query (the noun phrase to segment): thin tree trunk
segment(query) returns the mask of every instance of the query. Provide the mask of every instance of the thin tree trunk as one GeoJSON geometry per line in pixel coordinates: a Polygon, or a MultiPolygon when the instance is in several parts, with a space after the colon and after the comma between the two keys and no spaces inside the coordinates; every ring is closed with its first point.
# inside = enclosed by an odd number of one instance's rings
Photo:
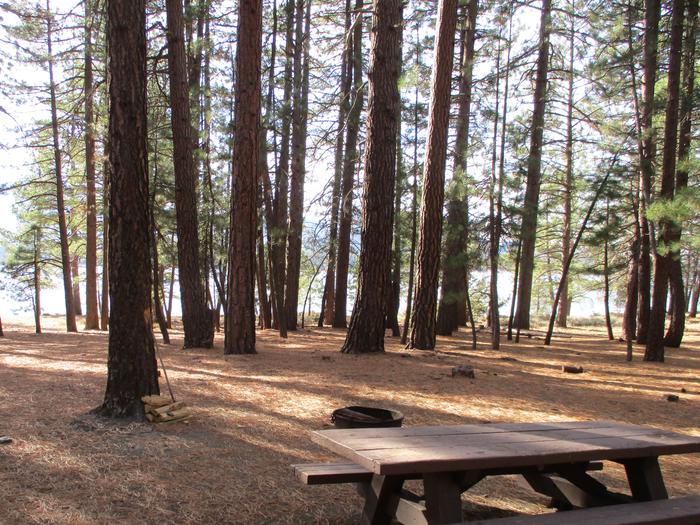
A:
{"type": "Polygon", "coordinates": [[[53,18],[49,0],[46,0],[47,24],[47,37],[49,84],[51,111],[51,120],[53,144],[54,165],[56,185],[56,201],[59,229],[61,257],[66,315],[66,327],[68,332],[77,332],[77,328],[75,316],[73,288],[71,270],[71,259],[69,251],[67,226],[64,199],[64,185],[62,169],[62,156],[59,138],[57,107],[56,86],[54,78],[53,31],[53,18]]]}
{"type": "Polygon", "coordinates": [[[267,276],[265,260],[265,253],[262,228],[259,226],[257,238],[257,262],[258,262],[256,275],[258,287],[258,294],[262,325],[263,328],[268,329],[272,327],[271,307],[267,292],[267,276]]]}
{"type": "Polygon", "coordinates": [[[448,188],[447,221],[445,229],[445,249],[443,254],[441,295],[437,314],[436,333],[440,335],[451,335],[461,323],[460,312],[466,301],[468,274],[465,260],[468,241],[469,208],[467,190],[467,154],[468,150],[472,92],[472,83],[478,0],[470,0],[466,7],[466,25],[460,32],[461,50],[460,76],[453,171],[453,179],[448,188]]]}
{"type": "MultiPolygon", "coordinates": [[[[695,44],[698,7],[698,0],[688,0],[688,10],[686,20],[686,29],[683,66],[684,75],[679,117],[680,121],[678,155],[678,169],[676,170],[675,191],[680,194],[685,191],[688,185],[688,164],[692,134],[693,97],[695,78],[695,44]]],[[[685,326],[686,300],[686,287],[684,287],[680,253],[675,248],[671,256],[670,267],[671,317],[668,329],[664,341],[665,346],[678,348],[682,342],[685,326]]],[[[671,246],[678,246],[681,240],[681,224],[674,224],[669,233],[671,246]]]]}
{"type": "MultiPolygon", "coordinates": [[[[386,295],[391,257],[392,213],[395,178],[397,124],[396,120],[397,106],[400,102],[398,83],[400,70],[402,7],[402,0],[375,0],[373,6],[372,50],[369,76],[368,123],[365,157],[365,177],[363,189],[363,209],[357,295],[346,339],[341,351],[347,353],[384,352],[384,345],[386,295]]],[[[339,313],[336,305],[336,320],[339,313]]]]}
{"type": "MultiPolygon", "coordinates": [[[[509,92],[510,66],[512,43],[512,34],[513,14],[512,9],[509,13],[509,25],[506,56],[506,63],[504,75],[505,79],[500,144],[499,172],[498,173],[498,189],[496,203],[496,211],[495,224],[496,228],[495,243],[496,247],[495,256],[495,272],[496,276],[495,281],[495,290],[497,291],[497,280],[498,262],[500,257],[499,252],[499,248],[502,230],[503,190],[505,179],[505,163],[506,131],[508,111],[508,98],[509,92]]],[[[497,337],[500,345],[500,319],[498,309],[497,292],[495,302],[496,308],[495,314],[498,327],[498,331],[492,333],[492,337],[497,337]]],[[[512,307],[509,319],[509,333],[512,326],[512,307]]]]}
{"type": "Polygon", "coordinates": [[[689,317],[696,318],[698,309],[698,304],[700,300],[700,270],[696,274],[695,282],[693,287],[692,292],[689,308],[689,317]]]}
{"type": "Polygon", "coordinates": [[[152,275],[152,284],[153,306],[154,312],[163,340],[164,344],[170,344],[170,339],[166,320],[161,299],[162,296],[160,288],[162,283],[160,277],[160,267],[158,254],[157,225],[155,219],[155,200],[158,184],[158,141],[154,140],[153,146],[154,152],[153,177],[152,184],[153,190],[150,195],[149,218],[149,228],[151,239],[152,275]]]}
{"type": "Polygon", "coordinates": [[[72,288],[73,292],[73,302],[75,314],[77,316],[82,315],[81,295],[80,290],[79,260],[79,256],[77,254],[73,254],[71,261],[72,288]]]}
{"type": "Polygon", "coordinates": [[[353,89],[353,97],[348,116],[347,132],[341,189],[341,205],[338,241],[338,252],[336,265],[336,276],[334,314],[332,326],[336,328],[343,328],[347,326],[347,284],[349,269],[350,248],[353,208],[354,175],[358,159],[358,149],[357,144],[360,125],[360,120],[364,99],[364,92],[362,72],[362,16],[363,0],[356,0],[355,8],[355,18],[352,40],[353,51],[351,61],[353,89]]]}
{"type": "MultiPolygon", "coordinates": [[[[41,321],[41,268],[39,264],[40,256],[39,250],[40,242],[40,231],[37,227],[34,232],[34,258],[33,262],[34,286],[34,306],[35,328],[35,334],[42,334],[41,321]]],[[[0,327],[0,335],[1,333],[1,325],[0,327]]]]}
{"type": "Polygon", "coordinates": [[[439,265],[439,258],[434,255],[440,253],[442,233],[442,212],[444,197],[444,175],[446,159],[454,43],[457,15],[457,0],[441,0],[438,7],[437,29],[431,87],[430,111],[423,180],[423,196],[421,204],[420,225],[420,238],[417,257],[415,302],[411,323],[410,347],[425,350],[434,349],[436,334],[435,329],[436,319],[439,265]]]}
{"type": "MultiPolygon", "coordinates": [[[[398,322],[398,313],[400,297],[401,273],[401,206],[405,176],[405,172],[403,160],[401,130],[401,115],[402,107],[401,100],[399,95],[399,102],[396,106],[396,169],[393,206],[392,211],[393,232],[390,273],[388,277],[389,285],[386,290],[386,328],[392,330],[392,337],[400,337],[400,330],[398,322]]],[[[400,34],[399,51],[396,56],[398,62],[399,76],[403,75],[403,24],[399,26],[400,34]]]]}
{"type": "Polygon", "coordinates": [[[175,267],[174,264],[171,268],[171,273],[169,282],[168,303],[167,307],[166,320],[168,329],[172,329],[172,310],[174,294],[175,272],[175,267]]]}
{"type": "Polygon", "coordinates": [[[610,297],[610,278],[609,255],[609,200],[606,204],[606,221],[605,225],[606,229],[604,241],[603,273],[604,275],[604,306],[606,326],[609,340],[614,340],[614,336],[613,331],[609,305],[610,297]]]}
{"type": "Polygon", "coordinates": [[[519,238],[514,265],[513,288],[511,298],[511,304],[508,325],[507,340],[510,341],[513,339],[512,335],[512,331],[514,324],[515,310],[520,263],[520,259],[522,242],[519,238]]]}
{"type": "MultiPolygon", "coordinates": [[[[553,303],[547,331],[543,345],[550,345],[557,313],[558,305],[562,295],[563,288],[562,284],[564,279],[567,275],[574,257],[576,249],[586,228],[591,215],[598,200],[602,193],[616,163],[617,163],[619,151],[614,156],[608,169],[603,179],[599,185],[588,209],[578,233],[575,239],[568,257],[562,270],[562,277],[559,283],[554,299],[553,303]]],[[[521,328],[522,327],[518,327],[518,335],[521,328]]]]}
{"type": "Polygon", "coordinates": [[[543,0],[541,14],[539,49],[534,96],[534,107],[532,119],[530,151],[528,157],[526,191],[524,200],[521,233],[522,243],[516,315],[515,320],[516,325],[520,328],[530,328],[530,307],[532,288],[535,248],[541,179],[541,167],[545,109],[550,45],[549,45],[551,26],[551,0],[543,0]]]}
{"type": "Polygon", "coordinates": [[[497,189],[498,179],[496,170],[498,143],[498,131],[500,104],[501,58],[502,52],[501,48],[502,34],[499,28],[496,56],[496,79],[495,106],[492,141],[491,176],[489,188],[489,288],[489,303],[487,319],[487,324],[491,329],[491,343],[492,349],[500,349],[500,322],[498,304],[498,290],[497,286],[498,270],[498,260],[499,236],[497,231],[496,212],[497,189]]]}
{"type": "MultiPolygon", "coordinates": [[[[574,45],[576,33],[573,0],[570,5],[569,48],[569,61],[567,75],[567,103],[566,126],[566,143],[565,156],[566,162],[564,184],[564,207],[562,241],[562,264],[568,257],[571,241],[571,232],[573,181],[573,165],[574,161],[573,148],[574,139],[573,134],[574,77],[574,45]]],[[[557,327],[566,328],[570,302],[568,279],[563,283],[562,302],[557,321],[557,327]]]]}
{"type": "Polygon", "coordinates": [[[275,185],[276,193],[274,202],[275,214],[275,225],[272,231],[272,243],[273,271],[276,277],[276,285],[277,321],[281,337],[287,337],[287,331],[289,323],[285,301],[286,279],[286,247],[288,235],[289,195],[289,165],[292,110],[293,76],[293,62],[294,48],[293,44],[295,4],[295,0],[287,0],[285,7],[286,24],[285,49],[284,88],[281,113],[282,119],[280,154],[275,176],[275,185]]]}
{"type": "Polygon", "coordinates": [[[654,97],[657,67],[659,21],[660,17],[661,0],[645,0],[644,63],[644,77],[643,110],[641,120],[640,132],[642,137],[642,144],[640,161],[641,193],[639,216],[641,236],[638,291],[637,344],[647,344],[650,318],[651,290],[651,258],[652,236],[651,225],[646,216],[646,209],[651,197],[652,184],[656,154],[656,139],[653,125],[654,107],[654,97]]]}
{"type": "Polygon", "coordinates": [[[166,0],[168,32],[168,67],[170,83],[171,120],[173,139],[173,160],[175,176],[175,195],[179,280],[181,290],[182,316],[184,331],[184,348],[198,347],[211,348],[213,344],[213,328],[209,311],[207,307],[200,271],[196,179],[193,146],[192,125],[190,111],[190,99],[188,89],[184,34],[184,24],[181,0],[166,0]]]}
{"type": "MultiPolygon", "coordinates": [[[[412,306],[417,235],[418,177],[419,170],[418,159],[418,134],[419,112],[418,99],[419,101],[419,91],[417,83],[414,89],[413,122],[413,163],[412,170],[413,174],[412,191],[411,216],[411,237],[409,261],[409,271],[406,302],[406,308],[403,328],[401,338],[401,344],[406,344],[407,340],[410,323],[412,306]]],[[[419,36],[419,26],[417,23],[416,28],[416,66],[419,65],[420,52],[418,34],[419,36]]]]}
{"type": "Polygon", "coordinates": [[[635,216],[633,237],[630,245],[628,269],[626,284],[626,298],[623,316],[623,331],[625,339],[630,345],[636,336],[636,319],[638,295],[638,277],[640,235],[638,219],[635,216]]]}
{"type": "Polygon", "coordinates": [[[402,241],[400,229],[401,225],[401,205],[403,194],[403,186],[405,178],[405,171],[403,163],[403,156],[401,146],[401,106],[399,103],[397,113],[397,133],[396,142],[397,146],[396,151],[397,156],[396,163],[396,177],[394,193],[393,218],[394,225],[392,258],[390,280],[387,303],[387,319],[386,328],[391,329],[392,333],[392,337],[400,337],[401,334],[398,321],[398,313],[400,298],[401,277],[402,241]]]}
{"type": "Polygon", "coordinates": [[[94,87],[93,83],[92,44],[93,4],[92,0],[86,0],[84,5],[85,27],[84,74],[83,86],[85,99],[84,104],[85,135],[84,133],[85,149],[86,195],[86,275],[85,279],[86,295],[86,308],[85,329],[95,330],[99,328],[99,321],[97,301],[97,224],[96,211],[97,207],[96,198],[95,141],[94,126],[94,87]]]}
{"type": "MultiPolygon", "coordinates": [[[[284,307],[284,231],[286,227],[286,195],[281,199],[279,182],[281,178],[280,164],[278,164],[276,174],[276,196],[274,195],[269,173],[267,143],[267,127],[273,127],[274,115],[274,91],[275,83],[274,78],[277,44],[277,3],[273,0],[272,11],[272,34],[270,64],[268,74],[268,89],[265,102],[265,126],[261,126],[260,133],[260,174],[263,190],[263,200],[265,207],[265,218],[267,225],[268,263],[270,271],[270,302],[272,318],[272,327],[278,329],[280,337],[287,338],[287,325],[284,307]]],[[[287,78],[285,75],[285,87],[287,78]]],[[[288,16],[288,23],[291,23],[288,16]]]]}
{"type": "Polygon", "coordinates": [[[103,191],[102,204],[103,208],[102,233],[102,266],[101,295],[102,299],[100,307],[100,329],[104,331],[108,330],[109,316],[109,200],[111,169],[109,162],[109,155],[110,147],[108,138],[105,144],[105,159],[103,163],[103,191]]]}
{"type": "Polygon", "coordinates": [[[345,19],[344,44],[342,56],[340,87],[340,99],[338,111],[337,130],[335,146],[334,169],[330,215],[328,261],[322,301],[324,307],[320,313],[319,326],[323,326],[324,321],[331,324],[334,316],[336,258],[337,260],[338,222],[340,203],[341,179],[343,171],[343,157],[345,138],[346,119],[350,108],[351,65],[352,39],[350,32],[351,24],[351,0],[346,0],[345,7],[345,19]]]}
{"type": "Polygon", "coordinates": [[[226,307],[224,353],[229,354],[246,354],[255,353],[255,251],[257,228],[259,136],[261,76],[262,30],[262,0],[241,0],[238,30],[238,45],[236,55],[236,69],[238,76],[235,113],[235,128],[233,170],[233,189],[231,203],[231,231],[229,251],[228,299],[226,307]]]}
{"type": "MultiPolygon", "coordinates": [[[[659,199],[669,202],[674,199],[676,163],[676,156],[679,100],[680,94],[682,44],[685,0],[674,0],[672,4],[671,37],[668,77],[668,94],[666,110],[662,172],[659,199]]],[[[663,217],[659,220],[659,240],[667,251],[663,254],[655,252],[655,267],[651,309],[644,361],[664,361],[664,327],[668,289],[668,282],[671,272],[673,258],[680,255],[677,247],[673,245],[673,231],[675,227],[673,218],[663,217]]],[[[682,282],[678,299],[682,298],[682,282]]]]}
{"type": "Polygon", "coordinates": [[[299,290],[302,244],[304,187],[306,147],[306,135],[308,115],[309,59],[310,0],[296,0],[296,24],[294,50],[294,73],[292,131],[292,144],[290,210],[289,226],[287,238],[287,276],[285,294],[285,301],[288,329],[297,330],[299,290]]]}
{"type": "Polygon", "coordinates": [[[159,393],[157,369],[151,318],[151,285],[147,149],[146,100],[146,41],[144,0],[110,0],[107,6],[110,84],[109,154],[111,168],[110,189],[109,267],[110,309],[107,386],[104,401],[98,412],[107,417],[145,417],[141,397],[159,393]]]}

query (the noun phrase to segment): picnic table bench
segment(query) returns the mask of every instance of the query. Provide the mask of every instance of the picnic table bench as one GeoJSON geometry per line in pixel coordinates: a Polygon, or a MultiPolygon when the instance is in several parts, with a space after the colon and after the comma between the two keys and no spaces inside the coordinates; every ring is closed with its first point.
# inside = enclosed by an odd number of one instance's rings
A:
{"type": "Polygon", "coordinates": [[[560,508],[579,508],[604,505],[624,504],[569,513],[564,520],[560,514],[490,520],[493,524],[575,523],[570,518],[577,515],[588,523],[613,524],[699,524],[698,509],[700,497],[669,500],[657,458],[662,455],[700,452],[700,437],[687,436],[648,427],[604,421],[557,423],[510,423],[363,429],[335,429],[311,432],[312,440],[346,458],[350,463],[294,465],[297,476],[306,484],[344,483],[354,482],[365,499],[362,517],[366,523],[387,524],[396,519],[402,523],[450,524],[462,522],[461,494],[489,475],[520,474],[533,489],[551,497],[560,508]],[[602,468],[601,460],[614,461],[624,466],[632,496],[612,492],[588,472],[602,468]],[[423,479],[424,494],[416,495],[404,489],[403,484],[408,479],[423,479]],[[642,521],[642,516],[652,511],[657,514],[657,521],[642,521]],[[638,506],[654,500],[665,500],[646,507],[638,506]],[[598,513],[587,518],[585,511],[598,513]],[[622,515],[628,521],[618,521],[622,515]]]}

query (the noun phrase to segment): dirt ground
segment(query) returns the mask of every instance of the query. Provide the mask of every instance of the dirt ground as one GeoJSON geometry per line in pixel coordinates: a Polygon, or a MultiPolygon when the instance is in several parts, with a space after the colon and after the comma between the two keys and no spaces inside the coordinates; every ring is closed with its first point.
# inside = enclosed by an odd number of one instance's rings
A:
{"type": "MultiPolygon", "coordinates": [[[[235,524],[289,523],[357,524],[361,501],[350,485],[304,487],[294,477],[289,464],[340,459],[309,441],[307,431],[327,427],[334,408],[355,404],[376,405],[397,409],[405,413],[405,425],[610,419],[700,435],[700,323],[690,324],[683,348],[668,351],[666,364],[641,362],[642,348],[636,348],[634,362],[625,363],[625,345],[607,341],[602,330],[590,328],[568,329],[546,350],[538,336],[491,351],[483,333],[477,350],[472,350],[465,332],[438,341],[438,352],[408,351],[389,337],[386,355],[348,356],[338,353],[345,332],[328,328],[300,331],[283,342],[271,331],[259,331],[257,356],[222,356],[222,336],[218,334],[215,349],[181,350],[182,333],[175,331],[173,345],[160,347],[176,397],[192,407],[193,417],[185,422],[158,425],[107,421],[88,414],[103,398],[106,367],[106,334],[98,332],[62,333],[62,318],[46,320],[46,333],[36,336],[31,325],[5,322],[5,337],[0,340],[0,435],[12,436],[13,443],[0,446],[0,524],[230,523],[235,524]],[[475,366],[477,379],[451,378],[451,368],[461,363],[475,366]],[[562,364],[581,365],[586,372],[577,375],[561,373],[562,364]],[[664,398],[668,392],[680,395],[674,404],[664,398]]],[[[523,487],[514,476],[485,479],[464,496],[465,509],[470,517],[546,512],[546,499],[523,487]]],[[[662,468],[671,496],[700,493],[700,454],[662,458],[662,468]]],[[[622,469],[607,462],[603,472],[594,474],[619,491],[627,490],[622,469]]]]}

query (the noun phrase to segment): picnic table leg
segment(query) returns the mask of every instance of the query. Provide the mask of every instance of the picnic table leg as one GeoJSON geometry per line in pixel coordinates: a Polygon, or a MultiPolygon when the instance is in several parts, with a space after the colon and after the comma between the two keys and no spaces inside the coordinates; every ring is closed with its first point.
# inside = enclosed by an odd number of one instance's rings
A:
{"type": "Polygon", "coordinates": [[[392,476],[384,476],[375,474],[372,478],[371,482],[361,484],[360,487],[365,498],[365,502],[363,510],[363,523],[369,525],[389,525],[392,521],[393,517],[393,513],[387,509],[387,505],[397,493],[400,495],[404,480],[402,477],[392,476]]]}
{"type": "Polygon", "coordinates": [[[625,468],[633,499],[639,501],[647,501],[661,499],[668,499],[668,494],[664,482],[657,457],[647,457],[621,461],[625,468]]]}
{"type": "Polygon", "coordinates": [[[452,473],[433,473],[431,474],[424,474],[424,484],[426,509],[428,520],[430,524],[446,524],[460,522],[462,521],[462,511],[461,494],[462,490],[459,482],[452,473]]]}

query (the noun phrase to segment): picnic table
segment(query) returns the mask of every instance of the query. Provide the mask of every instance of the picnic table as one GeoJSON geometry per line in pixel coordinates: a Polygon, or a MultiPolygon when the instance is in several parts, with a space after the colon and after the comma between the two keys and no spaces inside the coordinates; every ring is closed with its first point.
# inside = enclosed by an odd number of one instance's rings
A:
{"type": "MultiPolygon", "coordinates": [[[[369,523],[390,523],[394,518],[403,523],[462,523],[461,494],[487,476],[519,473],[536,491],[550,496],[560,504],[577,508],[623,502],[660,500],[668,498],[658,460],[661,455],[700,452],[700,437],[689,436],[648,427],[609,421],[581,421],[550,423],[500,423],[394,428],[332,429],[311,432],[311,440],[353,462],[336,471],[336,479],[327,470],[324,478],[322,464],[296,471],[311,484],[314,474],[323,482],[356,481],[364,498],[363,519],[369,523]],[[590,474],[603,459],[624,465],[632,497],[613,492],[590,474]],[[407,479],[423,479],[423,496],[407,492],[403,486],[407,479]]],[[[631,512],[632,506],[622,505],[631,512]]]]}

